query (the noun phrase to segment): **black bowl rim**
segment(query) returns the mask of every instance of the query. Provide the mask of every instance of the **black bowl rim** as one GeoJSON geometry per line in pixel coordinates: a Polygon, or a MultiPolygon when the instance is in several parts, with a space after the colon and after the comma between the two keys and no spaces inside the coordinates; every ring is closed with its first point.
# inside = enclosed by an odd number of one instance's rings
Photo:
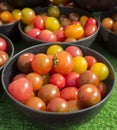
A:
{"type": "MultiPolygon", "coordinates": [[[[88,39],[90,39],[99,32],[100,28],[100,22],[98,18],[96,17],[95,17],[97,24],[98,28],[97,28],[96,32],[95,32],[91,35],[82,39],[77,40],[72,42],[72,43],[83,42],[84,40],[84,42],[88,39]]],[[[45,41],[40,40],[32,38],[25,33],[22,29],[21,24],[22,24],[24,23],[20,20],[18,23],[18,27],[21,34],[22,33],[25,37],[31,39],[29,40],[34,40],[36,42],[40,42],[38,43],[42,42],[45,43],[45,41]]],[[[70,9],[76,9],[78,11],[82,11],[80,12],[87,13],[91,18],[91,16],[94,17],[93,15],[88,12],[81,9],[79,9],[75,7],[66,7],[58,6],[58,8],[63,9],[65,8],[69,10],[70,9]]],[[[45,10],[49,7],[46,7],[42,8],[39,9],[44,9],[45,10]]],[[[61,42],[64,43],[70,43],[68,42],[61,42]]],[[[62,43],[60,42],[54,42],[57,43],[62,43]]],[[[38,9],[37,8],[37,10],[38,10],[38,9]]],[[[34,45],[35,45],[35,44],[34,43],[34,45]]]]}
{"type": "MultiPolygon", "coordinates": [[[[3,88],[7,95],[8,97],[9,95],[10,99],[23,108],[28,109],[31,111],[38,113],[44,114],[45,116],[45,114],[48,115],[46,114],[51,115],[69,115],[78,113],[82,113],[82,112],[91,110],[92,109],[101,105],[102,103],[107,101],[111,95],[114,89],[115,85],[115,73],[114,69],[112,65],[103,55],[96,51],[88,47],[83,46],[81,45],[77,45],[78,47],[86,49],[98,54],[98,55],[106,60],[110,66],[110,67],[112,70],[114,78],[113,85],[110,91],[107,96],[98,103],[94,105],[87,108],[82,109],[74,112],[65,112],[67,113],[59,112],[60,113],[54,112],[47,112],[46,110],[46,112],[39,110],[37,110],[30,108],[27,106],[21,103],[11,96],[7,90],[6,86],[5,88],[4,79],[4,72],[6,68],[7,68],[9,63],[13,61],[12,60],[22,53],[24,53],[24,51],[28,51],[28,49],[39,47],[43,46],[42,45],[42,44],[37,44],[39,45],[32,46],[25,49],[21,51],[16,54],[8,61],[3,69],[1,77],[1,81],[2,81],[3,88]]],[[[52,45],[52,43],[51,43],[43,43],[44,46],[45,45],[47,44],[52,45]]],[[[59,45],[62,45],[62,43],[59,43],[59,45]]],[[[68,43],[67,45],[71,45],[71,44],[68,43]]],[[[77,44],[72,44],[72,45],[76,45],[77,44]]]]}
{"type": "MultiPolygon", "coordinates": [[[[1,33],[0,32],[0,37],[2,37],[10,43],[12,49],[11,53],[9,57],[9,60],[7,62],[11,59],[10,58],[14,55],[14,47],[13,42],[9,39],[11,38],[9,38],[3,34],[1,33]]],[[[5,63],[5,64],[0,67],[0,70],[2,70],[7,63],[5,63]]]]}
{"type": "Polygon", "coordinates": [[[19,21],[18,19],[17,21],[9,23],[5,23],[1,25],[0,24],[0,28],[3,27],[12,26],[18,23],[19,21]]]}

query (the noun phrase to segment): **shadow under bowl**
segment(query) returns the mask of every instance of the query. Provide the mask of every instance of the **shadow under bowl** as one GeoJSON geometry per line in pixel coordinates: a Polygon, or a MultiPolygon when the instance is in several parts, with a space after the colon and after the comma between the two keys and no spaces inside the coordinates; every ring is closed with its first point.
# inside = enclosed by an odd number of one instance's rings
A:
{"type": "Polygon", "coordinates": [[[104,106],[107,102],[113,91],[115,82],[115,75],[113,67],[109,61],[103,56],[97,52],[87,47],[82,46],[70,43],[69,44],[59,43],[57,44],[65,48],[71,45],[75,45],[79,47],[83,52],[84,56],[87,55],[91,55],[97,58],[97,60],[104,63],[108,66],[109,70],[109,75],[105,82],[107,85],[107,94],[99,103],[95,105],[75,112],[60,113],[54,112],[47,112],[35,110],[30,108],[14,99],[9,93],[7,89],[9,84],[12,80],[14,76],[18,73],[18,68],[17,70],[16,63],[18,58],[22,53],[29,52],[36,54],[41,52],[45,53],[48,47],[54,44],[50,43],[44,44],[36,45],[28,48],[20,52],[13,56],[4,68],[2,74],[2,78],[1,76],[3,88],[8,97],[12,102],[16,109],[17,110],[21,112],[26,118],[38,126],[47,126],[48,129],[52,129],[55,130],[56,128],[60,128],[60,129],[69,127],[69,128],[75,125],[77,126],[77,127],[86,122],[90,120],[96,116],[104,106]]]}

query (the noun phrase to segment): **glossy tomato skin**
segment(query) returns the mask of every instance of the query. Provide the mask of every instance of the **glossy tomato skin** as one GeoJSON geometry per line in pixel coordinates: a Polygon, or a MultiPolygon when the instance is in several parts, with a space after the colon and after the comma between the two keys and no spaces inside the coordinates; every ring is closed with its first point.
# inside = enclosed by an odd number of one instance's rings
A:
{"type": "Polygon", "coordinates": [[[33,91],[37,91],[41,88],[43,84],[43,80],[41,75],[37,73],[33,72],[32,73],[28,73],[26,76],[31,82],[32,83],[33,91]]]}
{"type": "Polygon", "coordinates": [[[32,53],[25,53],[21,54],[18,58],[17,62],[17,66],[20,72],[28,74],[26,73],[28,73],[32,72],[31,61],[33,60],[34,56],[34,54],[32,53]]]}
{"type": "Polygon", "coordinates": [[[39,33],[40,35],[40,29],[36,28],[33,28],[26,32],[27,35],[32,38],[36,38],[37,40],[39,33]]]}
{"type": "Polygon", "coordinates": [[[84,71],[84,72],[80,74],[79,79],[79,87],[80,87],[85,84],[94,84],[92,85],[98,86],[99,84],[99,79],[97,75],[93,72],[91,70],[88,70],[84,71]]]}
{"type": "Polygon", "coordinates": [[[26,101],[25,104],[26,105],[34,109],[39,110],[46,111],[46,104],[41,98],[37,97],[32,97],[26,101]]]}
{"type": "Polygon", "coordinates": [[[41,31],[39,36],[38,37],[39,40],[46,42],[57,42],[57,38],[55,34],[52,32],[48,30],[45,29],[41,31]]]}
{"type": "Polygon", "coordinates": [[[9,59],[9,54],[8,56],[7,52],[0,50],[0,67],[6,63],[9,59]]]}
{"type": "Polygon", "coordinates": [[[33,90],[31,82],[26,78],[21,78],[19,79],[18,79],[10,83],[8,87],[8,91],[11,95],[12,96],[17,100],[21,102],[25,102],[27,100],[32,96],[33,90]]]}
{"type": "Polygon", "coordinates": [[[88,69],[90,69],[90,68],[93,64],[97,62],[96,58],[93,56],[88,55],[83,57],[87,60],[88,65],[88,69]]]}
{"type": "Polygon", "coordinates": [[[65,52],[66,51],[72,55],[73,57],[78,56],[83,56],[83,54],[80,48],[76,46],[69,46],[65,48],[65,52]]]}
{"type": "Polygon", "coordinates": [[[52,99],[55,97],[59,97],[60,96],[60,92],[57,86],[56,86],[52,84],[47,84],[43,85],[40,89],[38,93],[38,97],[39,97],[46,103],[47,103],[52,99]]]}
{"type": "Polygon", "coordinates": [[[54,74],[50,76],[50,80],[49,81],[50,83],[55,85],[60,89],[64,88],[65,86],[65,79],[63,75],[58,73],[54,73],[54,74]]]}
{"type": "Polygon", "coordinates": [[[7,50],[7,43],[1,36],[0,41],[0,50],[5,51],[7,50]]]}
{"type": "Polygon", "coordinates": [[[79,73],[75,72],[74,73],[73,71],[65,75],[65,82],[66,86],[71,87],[79,87],[79,75],[80,77],[79,73]]]}
{"type": "Polygon", "coordinates": [[[37,53],[31,62],[31,66],[34,72],[41,74],[47,74],[52,68],[53,64],[52,59],[47,56],[46,54],[42,53],[38,53],[38,55],[37,53]]]}
{"type": "Polygon", "coordinates": [[[55,97],[57,98],[53,98],[52,101],[51,99],[47,106],[47,111],[52,112],[68,112],[69,111],[69,107],[67,101],[64,99],[59,97],[55,97]]]}
{"type": "Polygon", "coordinates": [[[96,88],[98,87],[92,84],[84,84],[86,85],[82,85],[79,89],[78,94],[78,99],[82,105],[82,107],[88,107],[96,104],[100,102],[101,100],[101,94],[98,88],[96,88]]]}
{"type": "Polygon", "coordinates": [[[66,101],[73,100],[77,100],[78,98],[78,88],[74,87],[67,87],[63,88],[60,92],[60,97],[64,98],[66,101]]]}
{"type": "Polygon", "coordinates": [[[107,92],[107,88],[106,84],[102,81],[100,81],[98,87],[102,97],[103,99],[105,97],[107,92]]]}
{"type": "Polygon", "coordinates": [[[26,74],[22,73],[19,73],[15,75],[12,81],[14,81],[20,78],[24,78],[22,77],[26,78],[26,74]]]}
{"type": "Polygon", "coordinates": [[[42,17],[40,15],[36,15],[33,21],[33,23],[34,27],[39,29],[42,30],[44,29],[44,21],[42,17]]]}
{"type": "Polygon", "coordinates": [[[93,34],[97,31],[97,25],[93,24],[95,25],[92,24],[90,25],[89,25],[85,27],[85,31],[84,36],[87,37],[93,34]]]}
{"type": "Polygon", "coordinates": [[[97,23],[96,19],[91,17],[89,17],[86,22],[85,27],[86,27],[90,25],[96,25],[97,23]]]}
{"type": "Polygon", "coordinates": [[[69,52],[63,51],[61,52],[60,52],[54,55],[53,59],[54,63],[54,71],[58,73],[60,73],[64,75],[67,74],[72,71],[74,66],[74,62],[72,57],[71,54],[67,53],[69,52]]]}

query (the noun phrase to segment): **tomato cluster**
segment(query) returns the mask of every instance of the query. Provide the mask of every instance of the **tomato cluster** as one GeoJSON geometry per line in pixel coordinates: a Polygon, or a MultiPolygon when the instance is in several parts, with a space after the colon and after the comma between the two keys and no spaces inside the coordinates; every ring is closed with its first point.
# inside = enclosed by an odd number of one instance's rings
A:
{"type": "Polygon", "coordinates": [[[26,25],[24,28],[24,32],[30,37],[35,39],[47,42],[66,42],[75,41],[81,39],[82,39],[91,35],[95,33],[98,27],[96,19],[92,17],[90,17],[83,15],[78,14],[73,12],[67,15],[61,13],[59,8],[57,6],[53,5],[48,7],[46,12],[43,12],[36,14],[35,18],[33,18],[32,22],[28,23],[23,20],[23,21],[26,25]]]}
{"type": "Polygon", "coordinates": [[[9,59],[9,54],[8,56],[7,50],[8,46],[6,40],[4,38],[0,37],[0,67],[4,65],[9,59]]]}
{"type": "Polygon", "coordinates": [[[76,111],[96,104],[100,102],[105,96],[106,95],[107,87],[104,81],[104,80],[108,78],[109,73],[109,69],[107,65],[99,61],[94,57],[90,55],[84,55],[82,51],[79,47],[71,45],[70,45],[64,49],[59,45],[54,45],[56,44],[49,46],[46,52],[47,53],[39,53],[35,54],[27,52],[20,55],[17,60],[17,67],[20,73],[16,74],[13,78],[11,82],[8,87],[8,91],[15,99],[28,106],[34,109],[52,112],[65,112],[76,111]]]}
{"type": "Polygon", "coordinates": [[[111,17],[107,17],[103,18],[101,22],[102,26],[116,33],[117,33],[117,13],[114,13],[111,17]]]}

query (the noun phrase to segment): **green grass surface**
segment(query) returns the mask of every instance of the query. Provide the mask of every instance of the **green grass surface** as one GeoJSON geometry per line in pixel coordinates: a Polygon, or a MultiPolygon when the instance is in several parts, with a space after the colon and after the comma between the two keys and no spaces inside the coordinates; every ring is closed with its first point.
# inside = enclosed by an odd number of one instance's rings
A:
{"type": "MultiPolygon", "coordinates": [[[[0,130],[45,130],[47,129],[43,127],[43,129],[41,126],[39,127],[34,126],[32,123],[27,120],[26,119],[23,115],[14,109],[14,107],[11,103],[6,95],[2,89],[0,92],[0,130]]],[[[71,128],[70,128],[64,130],[117,130],[117,85],[116,83],[115,88],[107,103],[97,116],[91,120],[84,124],[79,127],[75,126],[71,128]]],[[[97,41],[96,43],[95,41],[92,47],[93,48],[105,56],[112,64],[116,72],[116,78],[117,76],[117,60],[116,56],[112,55],[105,47],[100,45],[101,43],[99,44],[100,41],[97,41]]],[[[15,48],[15,52],[17,52],[26,47],[27,47],[27,43],[14,41],[15,48]]],[[[50,130],[49,128],[46,130],[50,130]]]]}

